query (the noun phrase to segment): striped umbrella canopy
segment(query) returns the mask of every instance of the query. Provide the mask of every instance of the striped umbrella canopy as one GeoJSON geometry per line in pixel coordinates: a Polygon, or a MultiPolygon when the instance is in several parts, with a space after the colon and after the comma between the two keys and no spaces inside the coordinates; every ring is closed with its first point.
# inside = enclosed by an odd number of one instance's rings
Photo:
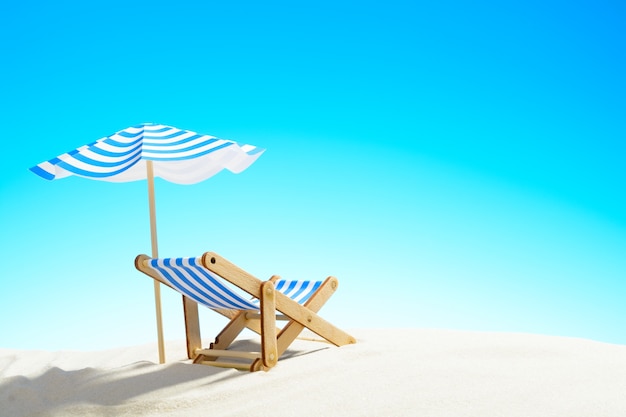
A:
{"type": "MultiPolygon", "coordinates": [[[[160,124],[143,124],[125,129],[30,168],[32,172],[48,180],[54,180],[74,175],[95,180],[114,182],[126,182],[147,179],[150,214],[152,249],[152,258],[158,258],[158,252],[154,192],[154,178],[158,177],[177,184],[194,184],[207,179],[225,169],[235,173],[241,172],[251,165],[265,150],[252,145],[236,143],[232,141],[160,124]]],[[[161,313],[160,290],[159,283],[155,281],[155,297],[160,363],[165,362],[161,313]]]]}
{"type": "Polygon", "coordinates": [[[48,180],[58,179],[74,175],[96,180],[115,182],[123,182],[148,179],[147,166],[151,160],[154,165],[154,176],[179,184],[193,184],[204,180],[224,169],[237,173],[247,169],[265,150],[255,146],[242,144],[169,126],[154,124],[145,124],[137,126],[130,127],[30,168],[34,173],[48,180]]]}

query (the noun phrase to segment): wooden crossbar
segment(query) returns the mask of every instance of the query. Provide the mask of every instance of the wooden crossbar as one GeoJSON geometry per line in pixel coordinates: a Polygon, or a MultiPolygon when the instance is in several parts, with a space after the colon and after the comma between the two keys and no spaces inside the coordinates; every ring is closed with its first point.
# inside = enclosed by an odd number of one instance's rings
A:
{"type": "Polygon", "coordinates": [[[196,349],[195,354],[198,355],[204,355],[212,357],[228,357],[233,358],[252,359],[250,360],[261,358],[261,352],[248,352],[232,350],[205,349],[196,349]]]}
{"type": "MultiPolygon", "coordinates": [[[[245,315],[246,319],[251,320],[260,320],[261,318],[261,314],[257,313],[246,312],[245,315]]],[[[278,321],[285,321],[290,320],[288,316],[280,314],[279,314],[274,317],[278,321]]]]}
{"type": "Polygon", "coordinates": [[[233,362],[226,362],[206,361],[199,361],[193,363],[207,365],[215,367],[226,368],[230,368],[237,369],[243,371],[251,371],[249,364],[233,362]]]}

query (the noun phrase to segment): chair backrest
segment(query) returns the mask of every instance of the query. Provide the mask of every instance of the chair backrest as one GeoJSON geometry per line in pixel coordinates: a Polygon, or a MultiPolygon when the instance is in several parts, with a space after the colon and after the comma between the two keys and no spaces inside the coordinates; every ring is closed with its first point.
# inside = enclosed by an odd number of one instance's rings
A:
{"type": "MultiPolygon", "coordinates": [[[[248,294],[226,282],[218,275],[205,268],[202,264],[202,257],[196,258],[169,258],[149,259],[149,264],[159,275],[162,279],[179,292],[197,302],[209,308],[222,309],[253,310],[259,310],[259,299],[250,299],[248,294]]],[[[322,281],[292,280],[281,280],[274,282],[276,290],[281,292],[300,304],[304,304],[321,285],[322,281]]]]}
{"type": "Polygon", "coordinates": [[[322,283],[322,281],[296,280],[284,280],[282,279],[275,282],[275,286],[276,290],[286,295],[300,304],[303,304],[315,293],[322,283]]]}

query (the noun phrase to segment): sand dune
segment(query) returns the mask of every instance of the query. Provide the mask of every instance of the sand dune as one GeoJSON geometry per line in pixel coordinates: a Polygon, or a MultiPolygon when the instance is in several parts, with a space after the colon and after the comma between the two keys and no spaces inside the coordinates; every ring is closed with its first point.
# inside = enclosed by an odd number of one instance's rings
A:
{"type": "Polygon", "coordinates": [[[190,416],[201,415],[224,416],[522,416],[606,416],[617,417],[626,416],[626,346],[605,344],[586,340],[533,335],[409,329],[352,330],[358,344],[338,348],[317,342],[297,341],[277,366],[269,372],[250,373],[195,365],[183,360],[184,343],[175,341],[167,345],[169,363],[158,366],[154,344],[99,352],[47,352],[0,350],[0,416],[190,416]]]}

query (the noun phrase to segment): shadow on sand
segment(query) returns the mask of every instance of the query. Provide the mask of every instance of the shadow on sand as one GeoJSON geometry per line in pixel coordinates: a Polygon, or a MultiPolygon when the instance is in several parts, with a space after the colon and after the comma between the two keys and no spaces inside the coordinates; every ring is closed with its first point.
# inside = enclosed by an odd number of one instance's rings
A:
{"type": "MultiPolygon", "coordinates": [[[[208,366],[195,365],[188,361],[159,365],[149,362],[137,362],[123,367],[108,369],[87,368],[69,371],[54,367],[33,378],[18,376],[6,378],[0,382],[0,417],[14,417],[38,415],[62,415],[62,411],[87,406],[101,406],[109,408],[114,415],[115,406],[127,405],[149,394],[167,389],[166,396],[202,389],[209,391],[208,387],[229,379],[250,377],[251,373],[208,366]]],[[[289,350],[281,357],[281,363],[292,358],[327,349],[327,346],[316,349],[303,351],[289,350]]],[[[234,343],[236,350],[258,351],[259,344],[248,340],[234,343]]]]}

